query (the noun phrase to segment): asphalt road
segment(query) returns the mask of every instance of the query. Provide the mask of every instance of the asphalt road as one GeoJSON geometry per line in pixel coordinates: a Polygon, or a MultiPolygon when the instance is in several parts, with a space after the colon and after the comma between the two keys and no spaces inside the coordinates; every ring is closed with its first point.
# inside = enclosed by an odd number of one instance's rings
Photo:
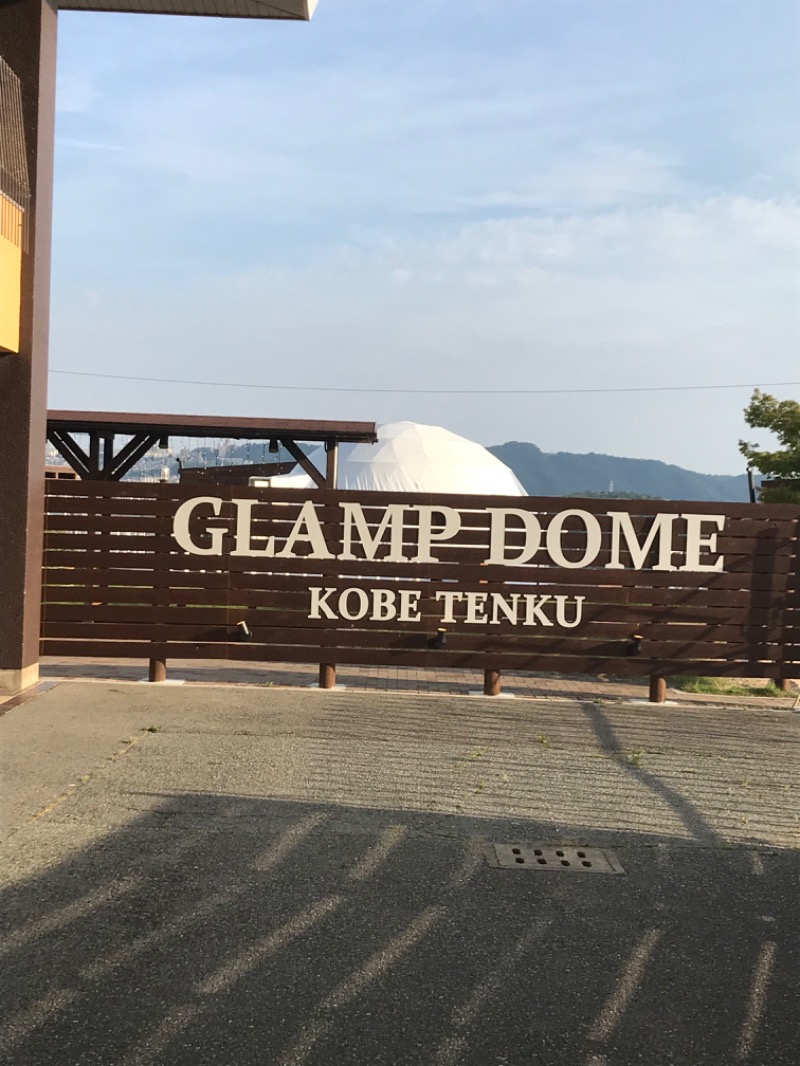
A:
{"type": "Polygon", "coordinates": [[[764,709],[675,708],[391,694],[64,683],[0,717],[4,827],[1,1047],[12,1066],[550,1066],[677,1066],[798,1065],[800,1055],[800,715],[764,709]],[[490,866],[491,842],[611,848],[625,873],[526,864],[510,869],[490,866]]]}

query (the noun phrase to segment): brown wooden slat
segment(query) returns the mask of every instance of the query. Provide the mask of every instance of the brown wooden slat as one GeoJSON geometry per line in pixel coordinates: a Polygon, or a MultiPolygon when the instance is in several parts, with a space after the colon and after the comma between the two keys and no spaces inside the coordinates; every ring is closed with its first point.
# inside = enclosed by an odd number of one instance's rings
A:
{"type": "MultiPolygon", "coordinates": [[[[560,593],[585,595],[587,604],[599,602],[621,605],[643,603],[654,606],[665,605],[685,606],[689,608],[716,607],[765,609],[795,604],[795,609],[800,609],[800,596],[780,592],[786,581],[772,580],[756,590],[716,587],[699,589],[578,586],[563,585],[553,586],[495,585],[479,586],[480,590],[495,591],[507,596],[513,593],[544,593],[553,589],[560,593]]],[[[209,593],[230,588],[230,575],[226,572],[151,572],[147,570],[118,570],[98,572],[92,569],[50,568],[45,571],[44,599],[59,600],[66,596],[93,601],[106,594],[120,595],[139,589],[152,596],[154,602],[161,602],[164,596],[183,589],[188,596],[196,597],[206,588],[209,593]]],[[[268,575],[237,575],[236,587],[237,602],[249,602],[280,592],[308,596],[307,587],[299,590],[296,576],[272,574],[268,575]]],[[[324,586],[340,589],[353,586],[403,588],[425,586],[426,583],[394,582],[359,582],[348,576],[340,578],[325,576],[324,586]]],[[[428,586],[432,591],[452,587],[438,582],[428,586]]]]}
{"type": "MultiPolygon", "coordinates": [[[[570,591],[583,598],[583,617],[593,617],[597,608],[616,609],[615,617],[632,616],[642,609],[681,620],[684,615],[693,618],[706,610],[714,618],[722,612],[732,612],[732,617],[744,617],[750,611],[781,611],[785,602],[781,596],[751,592],[722,593],[702,591],[669,595],[674,590],[654,590],[654,594],[645,596],[637,590],[560,589],[556,586],[496,589],[462,586],[461,593],[497,595],[501,602],[511,603],[516,595],[522,613],[526,596],[550,596],[549,604],[553,604],[555,595],[566,595],[571,603],[570,591]]],[[[226,583],[218,580],[212,588],[193,587],[192,581],[175,589],[167,586],[146,587],[115,584],[81,585],[47,583],[44,595],[45,602],[95,602],[106,600],[135,603],[189,602],[202,606],[228,602],[260,604],[292,610],[308,610],[310,606],[309,588],[293,588],[284,580],[276,580],[271,587],[251,589],[233,586],[228,593],[226,583]]],[[[335,605],[342,591],[348,589],[361,589],[368,593],[420,592],[420,603],[438,612],[444,612],[444,599],[436,600],[436,595],[454,591],[452,585],[428,583],[410,587],[407,582],[353,583],[345,579],[326,579],[312,586],[334,590],[329,601],[335,605]]],[[[465,609],[463,603],[455,605],[456,613],[465,609]]],[[[788,615],[798,608],[788,607],[788,615]]],[[[490,600],[486,609],[491,610],[490,600]]]]}
{"type": "Polygon", "coordinates": [[[77,534],[96,534],[112,532],[138,532],[150,534],[170,535],[170,527],[163,519],[149,515],[111,515],[107,516],[85,515],[57,515],[49,514],[47,518],[45,532],[46,536],[53,535],[52,541],[56,541],[56,534],[72,533],[77,534]]]}
{"type": "MultiPolygon", "coordinates": [[[[153,501],[147,501],[147,507],[123,512],[116,506],[108,513],[99,513],[84,506],[81,512],[47,513],[46,532],[94,532],[141,530],[171,537],[173,516],[177,507],[177,502],[164,503],[155,511],[153,501]]],[[[718,536],[718,553],[725,555],[757,552],[763,554],[777,550],[797,550],[796,524],[770,525],[752,522],[744,523],[736,522],[718,536]]],[[[253,514],[252,529],[254,538],[276,534],[279,538],[287,535],[297,519],[299,508],[265,508],[265,513],[258,511],[253,514]]],[[[462,528],[451,543],[462,546],[482,546],[489,553],[489,515],[480,527],[462,528]]],[[[208,523],[226,527],[230,532],[234,527],[234,515],[232,509],[217,516],[197,516],[194,523],[198,532],[208,523]]],[[[564,549],[580,552],[585,544],[585,535],[569,529],[560,540],[564,549]]],[[[521,548],[524,542],[523,530],[508,528],[506,540],[509,552],[521,548]]],[[[406,529],[404,535],[405,553],[413,556],[417,539],[414,529],[406,529]]],[[[602,520],[601,541],[606,554],[611,544],[611,521],[602,520]]],[[[341,515],[337,509],[331,508],[329,516],[320,515],[329,520],[332,533],[342,528],[341,515]]],[[[639,540],[643,540],[649,525],[650,519],[636,518],[632,524],[639,540]]],[[[678,527],[673,537],[675,557],[683,550],[686,542],[685,533],[678,527]]],[[[372,526],[371,535],[375,535],[378,527],[372,526]]],[[[623,558],[628,558],[627,551],[623,549],[623,558]]]]}
{"type": "MultiPolygon", "coordinates": [[[[567,633],[589,631],[600,625],[626,628],[634,632],[653,625],[681,626],[688,631],[700,628],[727,626],[750,632],[769,630],[779,639],[791,641],[798,624],[777,611],[764,611],[749,614],[745,611],[727,612],[721,609],[711,608],[692,613],[684,611],[679,615],[661,609],[642,607],[630,612],[618,607],[598,607],[586,612],[579,626],[574,629],[538,624],[524,626],[522,618],[516,626],[500,617],[497,622],[466,623],[464,614],[454,616],[456,621],[448,622],[440,606],[420,601],[418,609],[422,622],[470,632],[533,633],[543,629],[567,633]]],[[[43,618],[53,621],[60,611],[70,611],[83,618],[93,617],[96,610],[111,610],[120,621],[138,617],[137,611],[154,619],[158,616],[168,617],[168,612],[191,612],[210,621],[212,616],[198,612],[211,612],[221,619],[226,618],[227,609],[250,621],[268,615],[280,621],[275,623],[287,626],[315,624],[344,629],[354,625],[364,628],[385,628],[387,623],[342,618],[335,622],[324,618],[317,620],[309,618],[307,607],[291,609],[268,603],[240,603],[232,596],[228,602],[215,605],[191,604],[173,604],[168,600],[153,604],[130,604],[128,600],[98,598],[85,602],[64,598],[50,602],[44,607],[43,618]]],[[[413,629],[420,623],[395,621],[390,624],[395,630],[413,629]]],[[[551,620],[554,616],[553,604],[544,606],[545,613],[551,620]]]]}
{"type": "Polygon", "coordinates": [[[83,496],[60,495],[46,500],[47,514],[62,516],[83,516],[94,515],[101,518],[117,515],[152,516],[154,519],[170,523],[177,507],[181,501],[173,498],[150,498],[128,495],[95,497],[87,494],[83,496]]]}
{"type": "MultiPolygon", "coordinates": [[[[243,606],[249,604],[307,613],[311,604],[308,589],[299,591],[230,589],[228,593],[224,582],[220,582],[211,590],[184,588],[174,590],[163,586],[155,589],[81,585],[49,585],[45,587],[44,602],[50,604],[105,603],[191,603],[198,606],[224,605],[228,603],[243,606]]],[[[784,617],[786,623],[793,617],[799,617],[798,608],[782,609],[780,599],[764,597],[758,600],[745,593],[740,606],[727,606],[723,603],[714,604],[688,597],[671,604],[620,602],[615,599],[605,601],[599,596],[586,596],[583,606],[583,620],[599,617],[617,620],[629,618],[654,618],[691,622],[706,618],[717,621],[723,619],[739,623],[747,619],[756,624],[774,624],[776,617],[784,617]],[[756,604],[752,607],[745,605],[752,602],[756,604]]],[[[444,614],[445,604],[434,599],[434,590],[440,586],[422,586],[419,608],[433,614],[444,614]]],[[[464,603],[455,605],[455,617],[464,617],[464,603]]],[[[335,591],[329,601],[335,611],[339,602],[335,591]]],[[[550,590],[534,589],[532,593],[540,599],[550,590]]],[[[552,597],[546,604],[548,611],[554,607],[552,597]]],[[[339,587],[363,587],[340,582],[339,587]]],[[[516,591],[523,597],[529,592],[524,588],[516,591]]],[[[365,590],[379,587],[366,585],[365,590]]]]}
{"type": "MultiPolygon", "coordinates": [[[[598,611],[599,620],[586,622],[574,630],[561,630],[557,628],[513,626],[509,621],[496,625],[468,625],[461,623],[446,627],[454,635],[494,634],[508,640],[532,640],[543,634],[558,635],[566,639],[614,639],[625,642],[633,632],[641,633],[645,639],[668,642],[725,641],[793,644],[800,643],[800,626],[790,630],[784,625],[725,624],[712,621],[689,624],[674,622],[656,622],[625,617],[612,622],[598,611]]],[[[330,622],[307,618],[303,612],[287,613],[268,608],[256,609],[238,606],[196,607],[157,605],[111,605],[97,603],[90,605],[49,604],[43,616],[46,630],[60,629],[60,622],[157,625],[174,625],[189,624],[217,627],[231,626],[244,619],[254,632],[263,626],[272,629],[330,629],[330,622]]],[[[372,623],[360,621],[350,624],[350,628],[365,629],[375,632],[397,631],[407,633],[419,633],[421,622],[372,623]]],[[[424,619],[434,630],[440,621],[439,613],[431,610],[424,619]]]]}
{"type": "MultiPolygon", "coordinates": [[[[51,502],[47,523],[49,529],[69,530],[117,528],[115,519],[131,518],[140,521],[144,528],[160,529],[164,533],[170,533],[173,516],[180,501],[169,499],[142,499],[138,497],[96,498],[74,499],[68,496],[59,498],[56,508],[51,502]]],[[[740,541],[750,542],[758,536],[788,543],[795,538],[795,554],[797,554],[798,521],[763,522],[752,520],[734,520],[719,540],[723,550],[740,541]]],[[[254,512],[253,535],[262,535],[275,521],[280,526],[289,526],[294,520],[300,507],[281,509],[262,505],[266,510],[266,516],[261,518],[262,508],[254,512]]],[[[341,516],[338,508],[331,507],[321,514],[328,513],[331,520],[338,522],[341,516]]],[[[650,520],[634,518],[633,525],[641,538],[643,522],[650,520]]],[[[404,537],[409,548],[415,543],[410,532],[404,537]]],[[[510,535],[509,545],[516,539],[510,535]]],[[[680,539],[677,535],[675,540],[676,546],[680,539]]],[[[603,535],[608,538],[608,529],[603,535]]]]}
{"type": "Polygon", "coordinates": [[[72,584],[105,588],[125,586],[144,586],[158,589],[174,587],[193,588],[227,588],[230,584],[230,574],[227,570],[213,569],[192,571],[174,570],[152,570],[144,558],[138,558],[140,565],[139,569],[120,567],[107,568],[100,571],[85,566],[87,560],[83,558],[81,567],[73,567],[57,565],[45,567],[44,578],[46,587],[68,587],[72,584]]]}
{"type": "MultiPolygon", "coordinates": [[[[173,573],[171,581],[151,582],[146,571],[116,571],[114,583],[106,580],[106,574],[88,570],[50,569],[46,572],[45,601],[61,602],[67,593],[77,602],[90,602],[113,597],[132,603],[197,603],[211,605],[228,603],[229,579],[227,573],[197,576],[173,573]]],[[[787,600],[783,594],[766,590],[700,589],[694,590],[659,588],[648,588],[646,598],[649,606],[688,605],[690,609],[706,607],[768,609],[780,608],[787,600]]],[[[297,578],[283,575],[271,575],[262,587],[246,588],[241,584],[232,595],[237,603],[261,603],[280,594],[308,599],[308,588],[297,590],[297,578]]],[[[590,586],[573,591],[586,597],[585,606],[601,602],[606,605],[636,604],[643,598],[639,590],[634,588],[598,588],[590,586]]],[[[344,589],[353,585],[352,579],[326,577],[324,586],[344,589]]],[[[508,596],[512,592],[526,591],[525,587],[508,587],[489,585],[488,589],[508,596]]],[[[397,581],[388,586],[395,589],[412,587],[409,583],[397,581]]],[[[430,587],[444,589],[449,587],[444,583],[432,583],[430,587]]],[[[376,582],[373,587],[386,587],[376,582]]],[[[541,591],[534,586],[529,591],[541,591]]]]}
{"type": "Polygon", "coordinates": [[[52,551],[59,553],[65,551],[77,552],[84,551],[102,555],[125,551],[138,552],[143,551],[164,556],[164,558],[183,556],[171,535],[146,532],[122,532],[118,534],[97,532],[45,532],[44,544],[46,557],[52,551]]]}
{"type": "MultiPolygon", "coordinates": [[[[88,498],[78,504],[74,499],[66,498],[54,507],[51,502],[48,524],[54,529],[90,528],[100,530],[114,525],[113,519],[125,516],[147,518],[164,534],[171,534],[172,518],[180,501],[142,499],[135,508],[130,500],[108,500],[104,506],[101,500],[88,498]]],[[[742,550],[751,551],[755,545],[761,551],[773,550],[777,545],[783,551],[791,544],[797,553],[798,523],[747,523],[747,532],[743,524],[732,520],[725,531],[718,534],[719,549],[723,554],[742,550]]],[[[253,531],[256,536],[287,531],[296,520],[299,510],[298,504],[277,504],[260,502],[253,515],[253,531]]],[[[470,521],[453,539],[453,543],[488,545],[489,517],[485,514],[481,516],[461,516],[470,521]]],[[[212,515],[209,511],[198,510],[193,517],[193,528],[200,532],[209,522],[232,530],[236,512],[232,504],[223,502],[220,515],[212,515]]],[[[342,514],[336,505],[317,508],[318,519],[334,531],[341,528],[342,514]]],[[[407,511],[405,515],[404,541],[408,553],[416,543],[413,512],[407,511]]],[[[563,542],[567,547],[581,548],[585,541],[585,534],[568,529],[564,531],[563,542]]],[[[599,518],[603,542],[607,545],[610,541],[611,521],[601,514],[599,518]]],[[[685,536],[678,522],[673,539],[676,555],[685,543],[685,536]]],[[[634,518],[632,522],[638,538],[642,539],[650,521],[634,518]]],[[[511,527],[508,532],[508,545],[522,544],[522,532],[511,527]]]]}
{"type": "MultiPolygon", "coordinates": [[[[549,631],[523,636],[472,634],[459,630],[448,634],[448,646],[452,649],[477,654],[519,654],[540,655],[571,654],[626,658],[624,640],[601,641],[569,635],[551,635],[549,631]]],[[[294,628],[255,626],[252,643],[269,646],[300,645],[328,648],[358,647],[393,650],[425,650],[430,634],[424,631],[408,632],[319,628],[294,628]]],[[[157,642],[199,642],[238,643],[232,617],[227,625],[202,625],[153,623],[59,622],[53,635],[94,640],[151,640],[157,642]]],[[[776,644],[647,641],[643,648],[643,657],[676,660],[701,658],[774,660],[784,654],[786,649],[776,644]]],[[[50,636],[50,627],[46,621],[42,630],[46,637],[50,636]]]]}
{"type": "MultiPolygon", "coordinates": [[[[388,569],[419,564],[360,560],[309,560],[296,554],[293,559],[283,559],[277,554],[271,559],[261,556],[238,556],[226,552],[220,555],[191,554],[181,550],[171,534],[149,532],[144,529],[120,530],[117,534],[92,531],[53,531],[45,533],[45,564],[53,558],[59,562],[61,553],[67,551],[75,553],[86,552],[114,555],[124,551],[135,553],[145,551],[159,556],[159,564],[175,565],[178,560],[196,567],[201,559],[206,566],[209,560],[215,560],[233,569],[265,569],[272,565],[302,565],[333,571],[348,566],[358,569],[375,566],[388,569]]],[[[482,568],[486,580],[491,580],[498,570],[510,581],[517,570],[526,572],[554,570],[571,574],[604,574],[613,581],[615,575],[625,572],[650,576],[661,579],[674,575],[672,584],[684,582],[689,574],[698,582],[695,572],[714,577],[714,571],[687,571],[679,569],[664,571],[638,570],[618,570],[605,566],[611,559],[608,551],[601,553],[591,567],[570,569],[548,566],[543,562],[536,566],[502,566],[484,563],[489,549],[444,546],[435,550],[439,566],[456,565],[462,568],[482,568]]],[[[788,574],[796,570],[796,561],[786,552],[723,552],[724,574],[788,574]]],[[[282,540],[277,540],[276,549],[281,550],[282,540]]],[[[228,539],[227,548],[233,547],[233,540],[228,539]]]]}
{"type": "Polygon", "coordinates": [[[43,616],[45,627],[56,627],[60,629],[62,623],[78,623],[91,624],[100,623],[156,625],[167,624],[171,625],[188,624],[203,626],[225,626],[231,624],[230,619],[235,615],[234,624],[244,612],[227,606],[197,607],[158,605],[147,606],[125,605],[109,605],[98,603],[91,605],[69,605],[65,604],[47,605],[43,616]]]}
{"type": "MultiPolygon", "coordinates": [[[[174,515],[181,501],[177,500],[132,499],[109,499],[104,501],[89,497],[81,501],[69,497],[49,502],[48,519],[58,519],[58,528],[81,528],[92,525],[103,528],[115,517],[146,517],[166,532],[170,532],[174,515]]],[[[760,543],[767,547],[776,544],[797,544],[798,522],[742,524],[731,518],[725,530],[717,534],[719,544],[731,551],[731,546],[760,543]]],[[[286,504],[259,501],[252,515],[253,531],[260,536],[271,530],[288,530],[299,514],[298,503],[286,504]]],[[[461,513],[464,524],[454,540],[466,544],[489,543],[489,514],[474,516],[461,513]]],[[[236,511],[231,502],[223,501],[219,515],[213,515],[209,509],[200,508],[192,514],[192,525],[200,532],[207,523],[233,527],[236,511]]],[[[332,505],[315,509],[321,523],[334,529],[342,526],[342,513],[339,507],[332,505]]],[[[416,544],[415,512],[407,510],[404,515],[404,540],[407,545],[416,544]]],[[[585,543],[585,535],[582,531],[568,527],[563,534],[564,543],[577,547],[585,543]]],[[[639,540],[643,539],[650,526],[650,520],[633,517],[632,524],[639,540]]],[[[519,545],[523,542],[522,530],[511,526],[507,531],[508,544],[519,545]]],[[[602,539],[610,540],[611,522],[605,515],[598,515],[602,539]]],[[[685,543],[685,533],[679,521],[673,534],[676,550],[685,543]]],[[[377,526],[368,518],[371,535],[375,534],[377,526]]],[[[83,484],[78,481],[65,484],[83,484]]],[[[382,510],[375,517],[382,517],[382,510]]]]}
{"type": "Polygon", "coordinates": [[[650,516],[666,511],[690,514],[720,514],[732,518],[770,522],[798,522],[798,506],[787,504],[769,504],[729,503],[705,501],[629,500],[590,499],[563,497],[527,497],[513,498],[498,496],[475,497],[449,494],[405,493],[369,493],[361,491],[316,489],[301,494],[295,489],[253,489],[243,486],[215,486],[215,492],[197,493],[197,486],[134,482],[68,482],[52,480],[46,487],[47,494],[52,497],[119,498],[151,498],[161,500],[185,500],[201,495],[213,495],[223,499],[242,498],[297,504],[298,499],[313,498],[316,504],[337,506],[342,501],[358,502],[364,507],[380,508],[392,503],[402,503],[410,507],[420,505],[453,507],[457,509],[479,511],[487,507],[528,509],[546,516],[566,510],[579,509],[594,514],[603,514],[611,510],[625,510],[635,515],[650,516]]]}
{"type": "Polygon", "coordinates": [[[181,588],[176,590],[135,588],[124,589],[103,587],[82,588],[76,592],[65,586],[50,586],[45,589],[43,600],[44,608],[49,611],[52,605],[67,604],[89,606],[93,604],[111,604],[145,606],[150,605],[153,609],[162,610],[164,603],[178,607],[191,606],[214,608],[226,607],[230,603],[237,603],[247,606],[257,601],[263,602],[263,594],[246,594],[240,591],[233,599],[226,588],[219,588],[195,590],[181,588]]]}
{"type": "MultiPolygon", "coordinates": [[[[243,603],[240,597],[220,596],[217,604],[177,602],[171,598],[155,602],[141,598],[135,602],[129,595],[125,598],[93,598],[83,601],[59,599],[45,604],[43,614],[45,621],[95,619],[127,621],[171,621],[179,616],[209,622],[228,619],[230,611],[252,624],[266,616],[277,619],[285,626],[308,625],[331,626],[330,621],[308,618],[307,603],[295,610],[266,601],[243,603]]],[[[650,632],[653,626],[670,627],[677,638],[681,634],[691,636],[701,630],[719,631],[718,639],[735,637],[740,634],[769,632],[778,640],[794,643],[800,626],[775,611],[764,611],[752,616],[743,611],[732,614],[715,608],[693,614],[685,612],[680,616],[652,608],[639,608],[634,612],[602,607],[586,612],[580,626],[564,632],[584,633],[650,632]]],[[[507,633],[530,633],[550,627],[516,625],[501,618],[495,623],[467,624],[461,616],[456,623],[444,623],[441,605],[420,602],[419,609],[423,622],[435,625],[444,624],[447,629],[507,633]]],[[[361,621],[351,623],[342,619],[341,629],[350,624],[377,629],[385,628],[388,623],[361,621]]],[[[392,621],[393,629],[414,631],[422,623],[392,621]]]]}
{"type": "MultiPolygon", "coordinates": [[[[259,560],[246,557],[216,557],[169,554],[150,550],[149,538],[139,538],[142,548],[124,551],[120,550],[93,553],[87,550],[66,549],[46,552],[45,566],[84,568],[89,565],[102,568],[136,569],[145,566],[156,571],[173,570],[201,572],[225,569],[232,574],[256,573],[262,567],[274,567],[284,573],[309,574],[350,574],[360,576],[431,578],[481,582],[498,580],[498,568],[447,562],[436,564],[377,564],[360,561],[292,559],[259,560]]],[[[723,587],[746,588],[763,582],[768,576],[781,575],[794,582],[793,561],[780,557],[738,561],[723,573],[655,572],[599,569],[565,570],[554,567],[502,567],[502,578],[505,583],[536,581],[561,584],[624,585],[663,587],[723,587]]]]}
{"type": "MultiPolygon", "coordinates": [[[[645,677],[655,674],[668,677],[677,674],[687,675],[776,678],[796,675],[798,663],[748,662],[722,662],[718,660],[705,660],[673,662],[639,658],[622,660],[575,656],[532,657],[526,655],[500,656],[491,657],[496,668],[508,671],[528,670],[577,674],[600,674],[623,677],[645,677]]],[[[267,649],[250,644],[224,645],[189,643],[164,644],[145,642],[45,639],[42,643],[41,655],[126,658],[228,659],[234,661],[273,663],[318,663],[313,649],[298,647],[267,649]]],[[[484,669],[486,657],[446,651],[392,652],[342,648],[337,653],[337,665],[378,665],[484,669]]]]}

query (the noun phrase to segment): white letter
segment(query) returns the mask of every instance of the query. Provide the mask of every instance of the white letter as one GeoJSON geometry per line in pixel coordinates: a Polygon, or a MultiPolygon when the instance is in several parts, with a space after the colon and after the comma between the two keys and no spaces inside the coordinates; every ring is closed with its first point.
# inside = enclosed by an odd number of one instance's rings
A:
{"type": "Polygon", "coordinates": [[[205,529],[211,536],[211,545],[208,549],[200,547],[191,539],[189,531],[189,521],[196,508],[205,504],[211,505],[212,511],[215,516],[219,515],[223,499],[215,497],[197,497],[183,502],[176,511],[173,524],[173,535],[179,546],[189,554],[208,556],[221,555],[223,539],[226,529],[219,527],[212,527],[205,529]]]}
{"type": "Polygon", "coordinates": [[[555,515],[548,528],[546,540],[548,553],[555,564],[567,568],[583,568],[593,561],[599,553],[601,546],[601,532],[600,525],[596,517],[588,512],[576,509],[563,511],[555,515]],[[561,545],[564,521],[573,515],[583,522],[586,532],[586,544],[583,556],[577,561],[568,560],[564,555],[561,545]]]}
{"type": "Polygon", "coordinates": [[[418,608],[419,600],[421,596],[421,591],[415,590],[400,590],[400,611],[398,617],[398,621],[410,621],[415,622],[420,620],[420,614],[418,608]]]}
{"type": "Polygon", "coordinates": [[[436,602],[443,600],[445,603],[445,611],[441,621],[444,623],[455,623],[454,610],[454,603],[462,601],[462,593],[453,591],[438,590],[435,595],[436,602]]]}
{"type": "Polygon", "coordinates": [[[354,560],[358,557],[352,552],[353,528],[355,524],[358,537],[363,547],[365,559],[374,560],[378,547],[385,533],[387,526],[391,526],[389,554],[383,557],[388,562],[406,562],[403,552],[403,522],[404,506],[399,504],[388,505],[385,509],[381,521],[373,538],[370,533],[361,504],[346,502],[339,505],[343,510],[343,550],[339,558],[345,560],[354,560]]]}
{"type": "Polygon", "coordinates": [[[485,613],[485,605],[488,597],[488,593],[465,592],[464,597],[467,607],[465,623],[479,623],[487,621],[485,613]]]}
{"type": "Polygon", "coordinates": [[[703,534],[702,527],[704,523],[713,524],[718,532],[724,529],[726,520],[724,516],[703,514],[685,514],[681,516],[687,520],[686,547],[686,564],[678,569],[682,571],[705,572],[719,572],[723,570],[724,557],[720,556],[714,564],[701,564],[700,559],[701,550],[706,549],[710,552],[717,553],[717,532],[703,534]]]}
{"type": "Polygon", "coordinates": [[[252,499],[233,499],[232,503],[237,507],[237,519],[235,537],[235,549],[230,553],[235,556],[270,557],[274,555],[275,538],[271,535],[267,540],[265,548],[261,549],[254,548],[251,543],[252,525],[252,511],[255,504],[260,501],[252,499]]]}
{"type": "Polygon", "coordinates": [[[313,501],[307,500],[304,504],[282,550],[277,553],[277,557],[289,558],[293,556],[293,547],[298,540],[306,541],[312,546],[312,551],[302,558],[315,559],[330,559],[334,557],[328,550],[318,518],[315,510],[313,501]],[[303,532],[304,526],[308,532],[303,532]]]}
{"type": "Polygon", "coordinates": [[[320,587],[310,587],[311,599],[311,608],[308,617],[314,619],[319,619],[323,617],[322,611],[326,619],[337,619],[336,615],[327,603],[328,598],[335,592],[335,588],[328,588],[324,590],[320,587]]]}
{"type": "Polygon", "coordinates": [[[541,525],[536,515],[531,512],[519,509],[487,508],[491,518],[490,553],[487,563],[492,564],[520,565],[528,562],[536,555],[540,548],[542,533],[541,525]],[[506,519],[512,516],[522,520],[525,536],[523,547],[515,557],[507,557],[506,552],[507,526],[506,519]]]}
{"type": "Polygon", "coordinates": [[[540,624],[544,626],[553,626],[554,623],[543,613],[542,608],[552,597],[549,595],[538,597],[538,604],[536,595],[530,594],[525,594],[526,610],[526,617],[523,624],[527,626],[532,626],[537,624],[535,618],[538,618],[540,624]]]}
{"type": "Polygon", "coordinates": [[[338,607],[340,614],[344,619],[352,621],[361,619],[368,613],[369,607],[369,598],[367,594],[363,589],[356,587],[352,587],[343,591],[339,599],[338,607]],[[348,607],[348,601],[352,593],[355,594],[359,602],[359,606],[355,612],[351,612],[348,607]]]}
{"type": "Polygon", "coordinates": [[[556,595],[556,621],[558,625],[567,628],[574,628],[579,625],[582,619],[582,606],[585,596],[577,596],[573,597],[575,604],[575,619],[571,622],[567,622],[565,607],[568,597],[564,595],[556,595]]]}
{"type": "Polygon", "coordinates": [[[450,539],[458,532],[461,526],[460,514],[452,508],[422,505],[415,508],[419,513],[419,528],[418,553],[413,561],[420,563],[438,562],[430,552],[431,544],[433,540],[441,541],[450,539]],[[439,514],[443,517],[444,523],[440,529],[433,530],[432,519],[434,514],[439,514]]]}
{"type": "Polygon", "coordinates": [[[657,536],[659,538],[658,549],[658,563],[651,568],[655,571],[671,571],[677,569],[671,563],[673,527],[677,515],[660,513],[655,517],[647,535],[644,545],[639,545],[629,512],[607,512],[612,521],[611,561],[606,564],[606,568],[625,569],[624,564],[620,561],[621,541],[620,533],[622,533],[631,558],[633,569],[642,569],[646,558],[657,536]]]}
{"type": "Polygon", "coordinates": [[[394,590],[378,588],[372,588],[372,609],[371,620],[376,621],[389,621],[395,619],[396,615],[396,611],[395,602],[396,598],[394,590]]]}
{"type": "Polygon", "coordinates": [[[500,620],[498,616],[501,611],[504,614],[506,619],[516,626],[517,622],[517,613],[520,594],[511,594],[509,602],[504,595],[497,593],[491,593],[492,611],[492,615],[490,624],[499,624],[500,620]]]}

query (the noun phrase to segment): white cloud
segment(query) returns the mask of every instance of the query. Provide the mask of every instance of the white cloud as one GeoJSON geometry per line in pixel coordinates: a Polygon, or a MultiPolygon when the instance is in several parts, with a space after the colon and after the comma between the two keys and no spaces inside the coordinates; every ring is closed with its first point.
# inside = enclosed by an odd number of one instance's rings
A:
{"type": "MultiPolygon", "coordinates": [[[[102,306],[87,317],[80,300],[63,293],[56,315],[55,365],[87,367],[86,352],[115,350],[118,365],[134,366],[145,375],[362,388],[507,388],[521,393],[495,400],[347,394],[173,391],[172,396],[199,410],[208,406],[256,412],[279,409],[310,417],[409,417],[441,423],[489,442],[523,438],[553,449],[603,451],[663,458],[719,473],[737,469],[743,395],[720,393],[528,397],[521,390],[719,384],[798,379],[796,344],[800,320],[788,285],[800,235],[800,204],[721,197],[677,207],[564,217],[518,218],[447,226],[433,240],[363,232],[358,240],[298,266],[209,275],[149,299],[143,316],[139,289],[106,291],[102,306]],[[696,419],[713,410],[717,429],[699,456],[693,434],[677,428],[689,413],[696,419]]],[[[159,390],[161,406],[175,406],[166,387],[159,390]]],[[[128,405],[137,387],[123,386],[128,405]]]]}
{"type": "Polygon", "coordinates": [[[635,204],[675,196],[686,191],[685,183],[681,178],[677,162],[655,152],[621,145],[583,146],[580,151],[566,157],[548,159],[537,173],[528,175],[523,182],[517,176],[515,185],[465,198],[461,201],[465,207],[531,209],[541,210],[554,208],[591,210],[623,204],[635,204]]]}
{"type": "Polygon", "coordinates": [[[688,278],[704,279],[704,293],[735,283],[747,291],[762,287],[766,269],[772,282],[780,281],[781,272],[789,268],[800,247],[800,202],[792,199],[761,201],[736,196],[711,198],[677,205],[573,214],[545,214],[453,224],[441,230],[434,238],[362,233],[359,244],[337,249],[332,258],[336,269],[364,270],[376,277],[383,265],[388,269],[409,271],[422,284],[461,284],[507,288],[511,285],[527,288],[565,277],[583,278],[596,276],[599,286],[612,285],[619,279],[632,280],[634,285],[657,281],[684,287],[688,278]]]}

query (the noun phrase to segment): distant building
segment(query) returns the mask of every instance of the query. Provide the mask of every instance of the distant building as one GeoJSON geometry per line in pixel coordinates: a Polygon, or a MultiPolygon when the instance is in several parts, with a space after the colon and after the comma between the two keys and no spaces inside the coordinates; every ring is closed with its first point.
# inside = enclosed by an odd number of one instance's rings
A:
{"type": "Polygon", "coordinates": [[[79,480],[79,475],[71,467],[64,465],[54,465],[48,464],[45,468],[45,476],[46,480],[56,479],[61,480],[79,480]]]}

